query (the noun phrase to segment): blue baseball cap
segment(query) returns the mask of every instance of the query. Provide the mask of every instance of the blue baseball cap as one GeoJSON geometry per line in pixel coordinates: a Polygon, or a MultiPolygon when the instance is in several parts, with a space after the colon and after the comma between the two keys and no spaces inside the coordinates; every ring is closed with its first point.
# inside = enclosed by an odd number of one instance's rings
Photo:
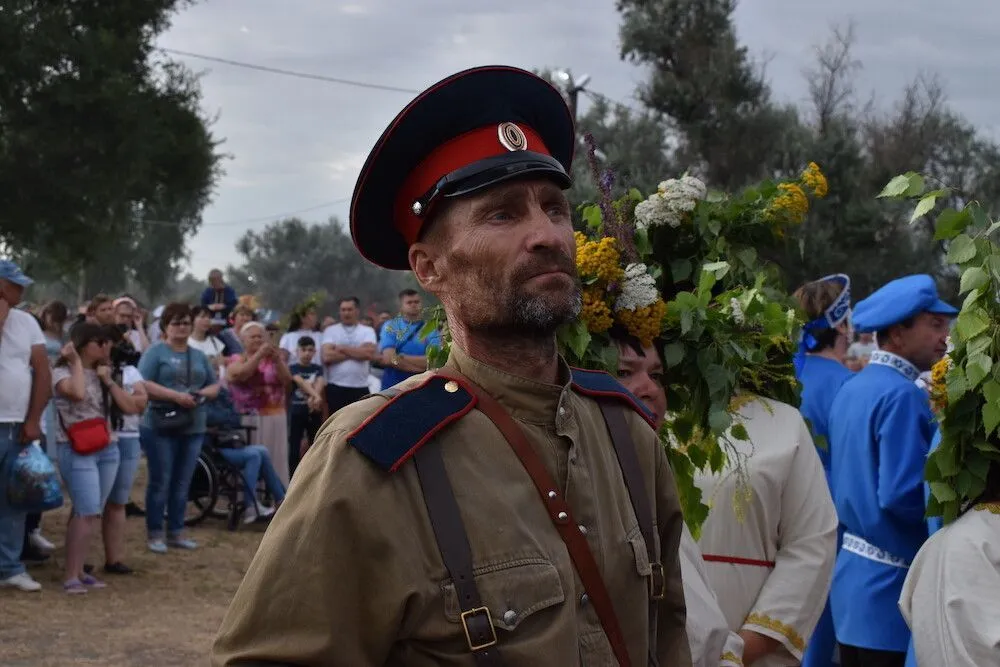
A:
{"type": "Polygon", "coordinates": [[[930,275],[924,274],[907,276],[891,281],[857,304],[853,313],[853,319],[855,330],[862,333],[868,333],[880,331],[924,312],[952,317],[956,316],[959,311],[939,298],[935,281],[930,275]]]}
{"type": "Polygon", "coordinates": [[[11,261],[7,260],[0,260],[0,279],[8,281],[25,288],[35,282],[23,273],[18,265],[11,261]]]}

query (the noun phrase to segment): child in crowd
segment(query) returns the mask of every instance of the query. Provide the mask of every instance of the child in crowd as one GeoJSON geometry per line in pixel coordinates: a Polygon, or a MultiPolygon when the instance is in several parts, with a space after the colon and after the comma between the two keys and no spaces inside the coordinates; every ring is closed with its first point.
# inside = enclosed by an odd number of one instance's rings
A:
{"type": "Polygon", "coordinates": [[[313,362],[316,349],[315,339],[310,336],[300,336],[296,347],[297,361],[289,366],[293,379],[289,400],[289,473],[293,474],[301,457],[313,442],[326,416],[324,367],[313,362]],[[303,436],[308,440],[303,444],[303,436]]]}

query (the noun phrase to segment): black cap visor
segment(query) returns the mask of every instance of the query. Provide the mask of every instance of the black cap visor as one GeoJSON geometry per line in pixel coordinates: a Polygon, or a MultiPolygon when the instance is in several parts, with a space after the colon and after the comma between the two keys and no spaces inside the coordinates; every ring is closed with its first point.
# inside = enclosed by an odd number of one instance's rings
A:
{"type": "Polygon", "coordinates": [[[444,198],[456,198],[475,193],[495,185],[515,179],[531,177],[543,177],[553,180],[561,189],[568,189],[573,182],[559,161],[547,155],[526,151],[513,151],[505,154],[483,159],[454,171],[444,176],[419,199],[415,202],[414,211],[418,217],[424,217],[438,201],[444,198]]]}

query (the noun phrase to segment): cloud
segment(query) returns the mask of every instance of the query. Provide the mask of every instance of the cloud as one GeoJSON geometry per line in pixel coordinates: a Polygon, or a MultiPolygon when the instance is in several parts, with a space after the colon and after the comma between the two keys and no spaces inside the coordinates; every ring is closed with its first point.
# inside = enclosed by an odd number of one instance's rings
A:
{"type": "MultiPolygon", "coordinates": [[[[173,27],[160,40],[160,46],[285,69],[419,90],[460,69],[476,65],[504,63],[528,68],[569,67],[576,75],[591,74],[591,89],[631,104],[635,86],[644,79],[644,70],[619,60],[618,19],[613,0],[589,0],[584,3],[507,0],[501,4],[453,0],[360,0],[345,4],[308,0],[216,0],[193,5],[176,16],[173,27]]],[[[266,222],[237,225],[213,224],[300,210],[350,196],[358,170],[378,135],[413,95],[288,77],[192,59],[181,59],[203,75],[204,108],[209,115],[220,114],[214,132],[226,141],[223,149],[232,155],[211,206],[204,212],[205,226],[190,244],[193,270],[200,276],[212,265],[237,261],[233,243],[248,229],[262,229],[266,222]]],[[[802,71],[811,61],[814,45],[827,38],[831,26],[854,18],[857,25],[857,57],[865,62],[857,84],[862,97],[875,90],[886,104],[919,72],[938,72],[956,108],[976,124],[996,130],[995,110],[1000,103],[1000,92],[987,85],[1000,52],[990,30],[1000,22],[1000,6],[991,0],[964,0],[962,12],[935,0],[912,0],[906,5],[857,0],[834,3],[789,3],[784,0],[757,0],[739,3],[735,18],[739,38],[755,56],[767,56],[769,76],[777,98],[800,103],[807,96],[802,71]]],[[[304,213],[302,218],[320,221],[333,214],[346,220],[347,202],[304,213]]]]}

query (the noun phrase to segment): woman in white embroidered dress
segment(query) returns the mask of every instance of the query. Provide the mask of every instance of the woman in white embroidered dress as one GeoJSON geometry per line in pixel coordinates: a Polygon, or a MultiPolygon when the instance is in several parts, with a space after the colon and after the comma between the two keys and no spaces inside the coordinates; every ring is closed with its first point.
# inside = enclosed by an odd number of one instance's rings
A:
{"type": "Polygon", "coordinates": [[[734,422],[744,424],[750,440],[730,439],[737,453],[720,474],[700,474],[695,479],[711,509],[699,540],[710,585],[716,593],[730,629],[740,634],[744,641],[743,664],[764,667],[800,665],[806,644],[823,610],[831,580],[836,551],[837,518],[821,464],[806,424],[797,409],[783,403],[746,394],[735,399],[741,405],[734,422]]]}
{"type": "MultiPolygon", "coordinates": [[[[718,601],[708,582],[700,550],[685,523],[680,544],[680,557],[684,595],[687,608],[686,629],[692,656],[692,667],[742,667],[743,639],[729,628],[718,601]]],[[[658,427],[666,412],[666,395],[663,385],[663,366],[660,353],[655,346],[642,347],[638,340],[619,335],[612,330],[612,337],[617,342],[619,351],[619,381],[651,410],[658,418],[658,427]]]]}

